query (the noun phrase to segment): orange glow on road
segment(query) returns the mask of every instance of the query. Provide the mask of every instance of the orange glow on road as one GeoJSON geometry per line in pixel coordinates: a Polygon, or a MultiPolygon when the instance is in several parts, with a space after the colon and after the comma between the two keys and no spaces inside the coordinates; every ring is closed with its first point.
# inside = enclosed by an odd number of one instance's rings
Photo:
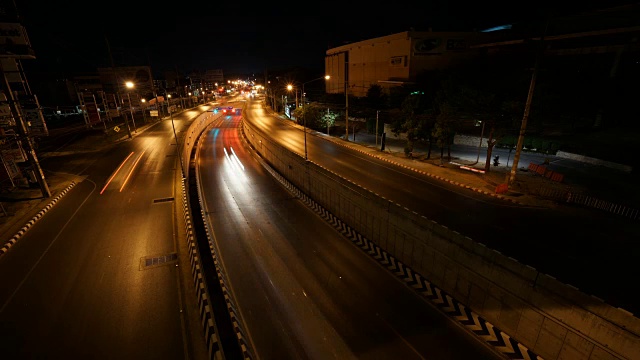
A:
{"type": "Polygon", "coordinates": [[[101,191],[100,194],[104,194],[103,193],[106,189],[110,183],[124,165],[127,161],[134,153],[135,152],[131,152],[127,157],[120,165],[108,180],[107,182],[101,191]]]}
{"type": "Polygon", "coordinates": [[[123,189],[127,183],[133,172],[146,150],[142,152],[136,160],[131,169],[127,175],[120,189],[120,191],[121,193],[123,189]]]}

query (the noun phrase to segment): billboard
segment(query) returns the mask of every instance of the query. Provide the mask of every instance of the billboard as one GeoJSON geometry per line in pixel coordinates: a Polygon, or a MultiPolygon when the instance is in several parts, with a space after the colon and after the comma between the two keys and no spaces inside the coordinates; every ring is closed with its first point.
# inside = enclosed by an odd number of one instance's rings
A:
{"type": "Polygon", "coordinates": [[[102,98],[102,102],[104,109],[107,113],[109,118],[114,118],[120,115],[118,108],[117,100],[116,98],[116,94],[111,93],[107,93],[101,92],[102,98]]]}
{"type": "Polygon", "coordinates": [[[79,95],[83,112],[87,125],[92,126],[100,122],[101,120],[94,94],[92,93],[81,92],[79,95]]]}
{"type": "Polygon", "coordinates": [[[26,124],[29,135],[38,136],[49,136],[48,129],[37,98],[36,95],[20,95],[18,99],[21,113],[26,124]]]}
{"type": "Polygon", "coordinates": [[[0,57],[5,57],[23,59],[35,59],[35,55],[27,35],[26,29],[20,23],[0,23],[0,57]]]}

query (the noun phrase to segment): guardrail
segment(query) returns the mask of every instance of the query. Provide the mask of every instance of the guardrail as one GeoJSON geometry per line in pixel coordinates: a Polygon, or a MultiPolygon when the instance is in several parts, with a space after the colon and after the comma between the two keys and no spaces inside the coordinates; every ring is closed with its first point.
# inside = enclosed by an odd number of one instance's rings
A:
{"type": "Polygon", "coordinates": [[[530,189],[531,194],[537,196],[553,200],[557,202],[579,205],[585,207],[592,208],[607,212],[634,220],[640,219],[640,210],[632,207],[616,203],[583,193],[570,190],[568,189],[557,189],[542,185],[538,187],[530,189]]]}

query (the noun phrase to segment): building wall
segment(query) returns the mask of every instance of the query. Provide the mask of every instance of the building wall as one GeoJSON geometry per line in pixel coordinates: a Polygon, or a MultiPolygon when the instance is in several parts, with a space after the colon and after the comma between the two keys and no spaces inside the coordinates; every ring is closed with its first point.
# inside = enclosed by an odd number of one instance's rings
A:
{"type": "Polygon", "coordinates": [[[221,69],[214,69],[210,70],[206,70],[204,78],[207,85],[207,86],[211,87],[215,86],[215,83],[218,83],[219,85],[224,84],[224,77],[223,70],[221,69]]]}
{"type": "Polygon", "coordinates": [[[344,93],[344,85],[347,81],[349,85],[349,94],[360,97],[366,96],[367,91],[371,86],[376,84],[386,88],[414,82],[418,74],[426,70],[443,69],[462,65],[474,60],[481,52],[477,49],[470,49],[469,45],[486,35],[481,33],[463,32],[421,32],[407,31],[390,35],[349,44],[327,50],[325,58],[325,70],[331,77],[327,84],[327,93],[344,93]]]}

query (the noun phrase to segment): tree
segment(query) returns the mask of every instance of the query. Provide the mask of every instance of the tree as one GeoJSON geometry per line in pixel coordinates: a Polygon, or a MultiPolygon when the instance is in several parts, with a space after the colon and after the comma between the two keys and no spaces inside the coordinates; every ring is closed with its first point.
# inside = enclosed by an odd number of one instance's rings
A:
{"type": "MultiPolygon", "coordinates": [[[[440,163],[443,165],[444,151],[445,146],[449,148],[453,131],[454,113],[448,102],[443,102],[439,104],[438,114],[435,119],[435,123],[431,132],[433,137],[436,141],[437,144],[440,149],[440,163]]],[[[448,151],[448,160],[450,160],[450,151],[448,151]]]]}
{"type": "Polygon", "coordinates": [[[413,151],[414,144],[418,141],[424,141],[430,138],[430,124],[426,121],[430,118],[424,115],[428,105],[425,102],[425,98],[423,93],[418,91],[407,96],[403,102],[401,108],[403,115],[404,121],[401,126],[402,130],[407,133],[407,143],[405,147],[405,153],[409,156],[413,151]]]}
{"type": "MultiPolygon", "coordinates": [[[[305,105],[294,110],[293,114],[296,118],[300,125],[306,124],[306,127],[316,130],[321,130],[325,128],[327,124],[324,118],[326,109],[325,107],[320,106],[320,104],[314,102],[305,105]]],[[[334,120],[331,124],[335,123],[335,117],[334,120]]]]}
{"type": "Polygon", "coordinates": [[[332,126],[334,126],[336,121],[337,115],[335,112],[330,112],[328,108],[326,112],[326,113],[323,114],[320,120],[321,124],[327,129],[327,135],[329,135],[329,131],[332,126]]]}
{"type": "Polygon", "coordinates": [[[382,88],[380,85],[374,84],[369,87],[365,100],[365,104],[368,108],[376,110],[380,110],[384,109],[388,107],[388,96],[384,93],[382,88]]]}

